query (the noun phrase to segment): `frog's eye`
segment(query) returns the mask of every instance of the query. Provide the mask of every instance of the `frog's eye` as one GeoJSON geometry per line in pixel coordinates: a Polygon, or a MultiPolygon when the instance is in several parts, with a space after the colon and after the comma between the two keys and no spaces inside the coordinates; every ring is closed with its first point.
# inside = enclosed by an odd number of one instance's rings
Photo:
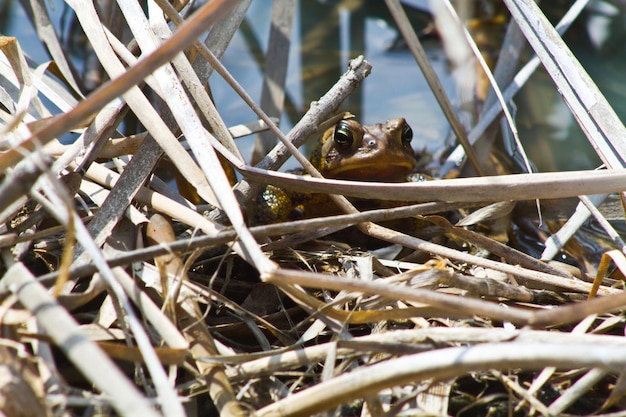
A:
{"type": "Polygon", "coordinates": [[[413,137],[413,133],[412,129],[409,125],[405,123],[402,128],[401,137],[403,143],[406,144],[410,144],[413,137]]]}
{"type": "Polygon", "coordinates": [[[354,140],[354,136],[352,130],[349,125],[341,121],[336,127],[334,131],[333,138],[336,145],[341,148],[344,149],[350,148],[354,140]]]}

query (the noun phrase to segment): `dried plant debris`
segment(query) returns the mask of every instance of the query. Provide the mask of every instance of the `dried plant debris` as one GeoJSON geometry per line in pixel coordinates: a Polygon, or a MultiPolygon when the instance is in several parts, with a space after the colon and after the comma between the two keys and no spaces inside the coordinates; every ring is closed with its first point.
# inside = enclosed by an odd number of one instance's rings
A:
{"type": "Polygon", "coordinates": [[[443,43],[465,103],[459,113],[443,90],[423,46],[398,0],[386,0],[384,18],[394,22],[418,65],[412,70],[424,73],[457,138],[453,148],[415,156],[410,143],[415,131],[402,119],[367,126],[341,106],[373,69],[365,57],[355,58],[327,92],[296,116],[286,87],[292,29],[297,18],[295,1],[274,0],[260,106],[221,61],[238,28],[251,37],[246,17],[251,1],[214,0],[203,3],[124,0],[107,6],[67,0],[63,10],[70,35],[61,38],[45,3],[22,2],[51,61],[34,63],[22,50],[21,39],[0,37],[0,319],[0,412],[7,416],[115,415],[142,416],[390,416],[621,415],[626,391],[624,245],[616,226],[624,219],[618,200],[626,190],[622,123],[558,33],[565,31],[587,1],[557,7],[563,19],[554,27],[533,0],[484,2],[461,18],[447,0],[420,14],[434,24],[427,32],[443,43]],[[606,167],[595,171],[537,173],[525,155],[509,102],[539,64],[545,68],[606,167]],[[212,72],[223,79],[257,117],[229,127],[210,93],[212,72]],[[403,150],[374,169],[365,162],[384,144],[387,152],[403,150]],[[310,162],[297,148],[324,135],[310,162]],[[239,137],[259,134],[252,155],[246,155],[239,137]],[[497,132],[515,149],[508,154],[492,147],[497,132]],[[276,126],[283,112],[289,113],[294,125],[286,134],[276,126]],[[284,214],[270,219],[259,215],[261,202],[284,214]],[[381,166],[395,170],[386,178],[368,178],[368,173],[381,173],[381,166]],[[291,155],[302,168],[279,170],[291,155]],[[538,58],[519,54],[527,42],[538,58]],[[73,55],[83,50],[84,62],[79,70],[73,55]]]}

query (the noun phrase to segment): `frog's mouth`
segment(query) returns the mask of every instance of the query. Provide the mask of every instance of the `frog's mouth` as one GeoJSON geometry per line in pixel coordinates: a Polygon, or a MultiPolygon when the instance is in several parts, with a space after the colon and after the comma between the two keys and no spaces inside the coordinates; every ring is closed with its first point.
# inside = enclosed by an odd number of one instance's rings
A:
{"type": "Polygon", "coordinates": [[[413,170],[415,166],[415,161],[403,160],[394,160],[372,164],[371,162],[360,164],[353,162],[348,165],[341,165],[326,171],[326,176],[330,178],[350,180],[380,182],[402,182],[407,181],[407,177],[413,170]]]}

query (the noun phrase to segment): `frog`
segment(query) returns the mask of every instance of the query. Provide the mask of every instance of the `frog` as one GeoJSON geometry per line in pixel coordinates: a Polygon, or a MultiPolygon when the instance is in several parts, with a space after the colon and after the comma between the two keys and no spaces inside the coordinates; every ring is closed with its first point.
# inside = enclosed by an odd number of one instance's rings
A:
{"type": "MultiPolygon", "coordinates": [[[[309,159],[313,166],[326,178],[346,180],[381,182],[399,182],[412,181],[411,176],[417,164],[417,159],[411,144],[413,137],[413,130],[404,118],[394,118],[382,123],[363,125],[354,119],[343,119],[325,132],[314,148],[309,159]]],[[[272,185],[267,185],[257,199],[257,220],[262,223],[272,223],[339,213],[338,209],[326,194],[307,194],[284,190],[272,185]]]]}

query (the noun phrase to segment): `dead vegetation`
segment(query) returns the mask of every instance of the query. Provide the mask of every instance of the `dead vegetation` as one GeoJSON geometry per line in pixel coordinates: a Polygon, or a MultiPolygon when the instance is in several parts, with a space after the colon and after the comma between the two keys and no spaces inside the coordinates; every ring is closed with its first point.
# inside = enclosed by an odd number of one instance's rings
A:
{"type": "MultiPolygon", "coordinates": [[[[520,143],[508,104],[535,68],[543,64],[605,166],[594,171],[493,175],[399,184],[356,182],[324,179],[297,148],[335,122],[342,103],[372,70],[365,57],[355,58],[333,87],[311,107],[289,132],[282,133],[274,123],[283,105],[286,58],[295,1],[275,0],[266,81],[263,107],[258,105],[219,62],[251,1],[212,0],[191,13],[183,2],[123,0],[98,10],[88,1],[67,0],[107,81],[94,86],[78,77],[41,1],[27,3],[40,37],[52,55],[51,63],[28,63],[16,38],[0,38],[1,168],[0,207],[1,280],[0,407],[6,416],[73,415],[199,416],[412,415],[623,415],[625,349],[623,309],[626,303],[620,272],[626,270],[623,242],[596,207],[610,194],[626,192],[626,129],[556,31],[565,31],[588,1],[574,1],[555,29],[531,0],[503,0],[511,18],[493,75],[448,0],[432,3],[434,17],[445,45],[465,45],[467,71],[485,70],[492,89],[476,122],[467,127],[450,104],[398,0],[385,2],[448,119],[460,145],[439,168],[448,177],[466,157],[476,174],[489,174],[489,139],[500,128],[520,143]],[[251,224],[256,196],[264,183],[301,191],[329,193],[345,214],[266,225],[251,224]],[[542,260],[506,244],[515,202],[576,197],[568,222],[546,235],[542,260]],[[258,122],[226,127],[205,83],[213,72],[224,79],[258,115],[258,122]],[[597,259],[579,248],[576,267],[549,262],[591,215],[601,227],[606,246],[597,259]],[[165,164],[184,178],[201,204],[191,203],[158,174],[157,165],[165,164]],[[254,167],[241,152],[233,138],[261,131],[271,135],[256,146],[254,167]],[[410,205],[360,212],[347,197],[390,200],[410,205]],[[341,230],[353,225],[378,244],[376,248],[345,244],[341,230]],[[417,218],[422,230],[416,235],[386,227],[390,220],[417,218]],[[295,175],[277,171],[292,154],[309,175],[295,175]],[[538,57],[519,65],[520,49],[528,42],[538,57]],[[120,125],[136,119],[136,132],[121,136],[120,125]],[[239,174],[233,186],[231,167],[239,174]],[[450,211],[463,220],[452,222],[450,211]],[[130,41],[118,38],[132,33],[130,41]]],[[[532,223],[537,241],[545,230],[532,223]]]]}

